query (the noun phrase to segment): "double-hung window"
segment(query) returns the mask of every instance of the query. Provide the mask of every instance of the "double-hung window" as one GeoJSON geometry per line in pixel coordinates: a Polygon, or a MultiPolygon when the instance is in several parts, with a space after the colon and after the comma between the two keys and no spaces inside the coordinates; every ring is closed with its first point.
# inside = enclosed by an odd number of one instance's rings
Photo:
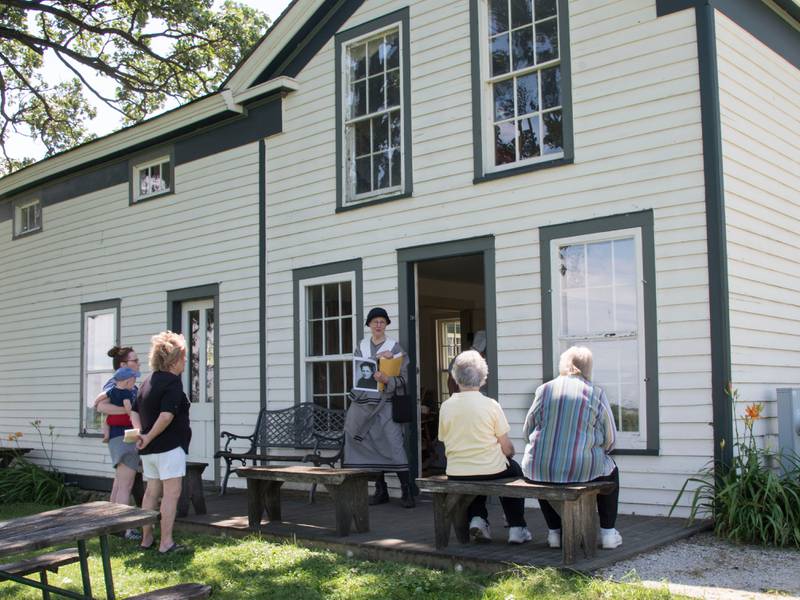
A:
{"type": "Polygon", "coordinates": [[[546,229],[562,229],[553,236],[544,235],[548,248],[545,255],[549,260],[549,282],[543,282],[549,292],[550,310],[544,321],[550,327],[544,334],[551,336],[548,345],[552,350],[550,358],[552,373],[557,373],[559,355],[571,346],[587,346],[593,353],[593,381],[605,390],[613,411],[618,432],[618,447],[627,450],[657,449],[657,418],[655,338],[652,248],[646,240],[643,228],[634,226],[580,232],[580,227],[564,225],[546,229]]]}
{"type": "Polygon", "coordinates": [[[478,46],[479,65],[473,76],[473,103],[482,116],[480,133],[476,137],[476,152],[480,152],[478,175],[508,171],[524,167],[539,167],[555,161],[560,163],[572,159],[571,119],[569,84],[568,32],[565,0],[473,0],[474,11],[478,13],[478,37],[472,41],[478,46]]]}
{"type": "Polygon", "coordinates": [[[102,390],[104,385],[114,373],[112,359],[107,353],[109,349],[118,344],[119,336],[119,316],[120,304],[118,300],[82,304],[82,372],[81,376],[82,404],[80,429],[81,433],[99,433],[102,415],[94,410],[93,401],[102,390]]]}
{"type": "Polygon", "coordinates": [[[23,236],[42,230],[42,205],[40,199],[29,199],[17,202],[14,207],[14,237],[23,236]]]}
{"type": "Polygon", "coordinates": [[[337,35],[337,149],[338,207],[343,208],[371,201],[394,198],[410,194],[411,182],[409,144],[410,130],[409,115],[408,22],[406,9],[337,35]]]}
{"type": "Polygon", "coordinates": [[[328,408],[347,409],[347,395],[353,385],[352,372],[353,347],[356,340],[356,307],[353,299],[355,295],[355,273],[342,273],[301,280],[299,284],[300,318],[299,344],[300,348],[300,399],[328,408]]]}

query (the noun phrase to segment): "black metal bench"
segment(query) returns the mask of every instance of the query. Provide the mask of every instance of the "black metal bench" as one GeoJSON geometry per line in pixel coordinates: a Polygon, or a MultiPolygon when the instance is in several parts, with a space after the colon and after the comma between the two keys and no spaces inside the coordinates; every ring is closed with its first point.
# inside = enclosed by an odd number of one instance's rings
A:
{"type": "Polygon", "coordinates": [[[285,409],[273,410],[262,409],[258,416],[253,434],[246,437],[227,432],[221,432],[221,438],[227,438],[223,449],[215,454],[215,458],[223,458],[226,463],[225,475],[220,487],[220,495],[225,494],[233,462],[238,460],[244,467],[250,460],[253,466],[260,462],[272,461],[293,462],[309,462],[316,466],[326,465],[333,467],[342,460],[344,441],[343,431],[345,414],[344,410],[330,409],[311,403],[302,403],[285,409]],[[246,440],[250,447],[243,451],[234,451],[231,446],[238,440],[246,440]],[[273,452],[278,448],[288,448],[296,452],[290,453],[273,452]]]}

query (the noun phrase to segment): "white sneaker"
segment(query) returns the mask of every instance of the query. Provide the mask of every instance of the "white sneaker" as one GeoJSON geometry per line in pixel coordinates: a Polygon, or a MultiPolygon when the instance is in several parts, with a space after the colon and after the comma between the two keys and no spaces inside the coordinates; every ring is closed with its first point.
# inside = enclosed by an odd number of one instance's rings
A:
{"type": "Polygon", "coordinates": [[[478,516],[476,516],[471,519],[469,526],[469,532],[475,542],[483,543],[487,543],[491,541],[491,536],[488,522],[484,519],[478,516]]]}
{"type": "Polygon", "coordinates": [[[607,549],[613,549],[619,547],[622,543],[622,535],[615,529],[601,529],[601,534],[600,539],[602,548],[607,549]]]}
{"type": "Polygon", "coordinates": [[[532,536],[530,532],[527,527],[521,527],[509,527],[508,542],[510,544],[521,544],[532,540],[532,536]]]}
{"type": "Polygon", "coordinates": [[[561,547],[561,529],[548,529],[547,543],[549,548],[557,549],[561,547]]]}

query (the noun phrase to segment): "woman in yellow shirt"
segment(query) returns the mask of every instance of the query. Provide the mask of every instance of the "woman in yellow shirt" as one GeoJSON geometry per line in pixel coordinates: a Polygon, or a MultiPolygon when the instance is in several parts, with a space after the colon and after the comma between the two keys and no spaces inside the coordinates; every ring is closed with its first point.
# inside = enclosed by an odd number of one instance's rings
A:
{"type": "MultiPolygon", "coordinates": [[[[521,476],[522,472],[519,464],[511,458],[516,453],[508,435],[510,428],[499,402],[481,394],[480,387],[485,383],[488,373],[488,366],[484,358],[475,350],[469,350],[457,355],[452,367],[452,375],[460,390],[443,403],[440,409],[439,428],[439,439],[444,443],[447,460],[446,474],[450,480],[489,480],[521,476]]],[[[532,540],[524,516],[524,499],[500,497],[500,501],[509,526],[508,543],[519,544],[532,540]]],[[[477,496],[468,507],[470,535],[478,542],[491,542],[485,496],[477,496]]]]}

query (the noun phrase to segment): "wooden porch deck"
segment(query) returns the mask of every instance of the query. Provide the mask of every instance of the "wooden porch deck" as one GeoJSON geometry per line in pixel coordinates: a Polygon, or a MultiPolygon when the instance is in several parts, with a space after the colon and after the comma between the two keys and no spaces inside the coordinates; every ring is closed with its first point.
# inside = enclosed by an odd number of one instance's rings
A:
{"type": "MultiPolygon", "coordinates": [[[[432,502],[425,494],[418,497],[416,509],[403,509],[395,498],[388,504],[370,507],[370,532],[338,537],[334,530],[333,504],[325,494],[318,491],[315,504],[308,504],[307,494],[285,490],[282,494],[282,514],[285,521],[276,523],[262,521],[262,534],[266,539],[295,541],[301,545],[323,548],[368,559],[410,562],[436,568],[452,568],[456,565],[494,572],[506,569],[511,565],[560,567],[561,552],[546,547],[546,525],[539,509],[527,509],[526,516],[534,541],[520,546],[511,546],[506,543],[507,536],[499,503],[489,504],[493,544],[460,544],[453,535],[447,549],[437,550],[434,546],[434,530],[432,502]]],[[[706,528],[705,522],[687,528],[685,519],[620,515],[617,526],[624,538],[624,545],[614,550],[599,549],[593,560],[578,560],[573,568],[578,571],[589,572],[692,535],[706,528]]],[[[224,533],[228,535],[248,535],[247,500],[243,490],[230,490],[226,496],[220,497],[211,492],[206,495],[208,512],[205,516],[192,514],[178,520],[178,527],[209,533],[224,533]]]]}

